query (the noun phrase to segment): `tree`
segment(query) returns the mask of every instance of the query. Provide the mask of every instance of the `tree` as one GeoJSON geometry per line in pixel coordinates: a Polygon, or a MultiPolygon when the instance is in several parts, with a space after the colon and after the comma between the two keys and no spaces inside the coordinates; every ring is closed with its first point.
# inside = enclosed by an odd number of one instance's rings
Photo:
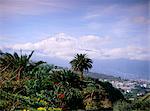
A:
{"type": "Polygon", "coordinates": [[[86,54],[76,54],[73,60],[70,61],[70,63],[72,67],[73,70],[81,73],[81,79],[83,79],[83,72],[86,71],[87,71],[92,68],[92,63],[93,63],[92,59],[88,58],[86,54]]]}
{"type": "Polygon", "coordinates": [[[6,52],[5,53],[1,51],[0,52],[0,66],[1,72],[8,70],[6,71],[14,71],[17,75],[15,76],[19,79],[20,78],[20,74],[26,72],[30,71],[31,70],[41,64],[44,63],[43,61],[33,62],[30,60],[34,52],[33,50],[29,55],[24,54],[26,55],[19,55],[15,52],[13,53],[15,54],[13,54],[6,52]]]}

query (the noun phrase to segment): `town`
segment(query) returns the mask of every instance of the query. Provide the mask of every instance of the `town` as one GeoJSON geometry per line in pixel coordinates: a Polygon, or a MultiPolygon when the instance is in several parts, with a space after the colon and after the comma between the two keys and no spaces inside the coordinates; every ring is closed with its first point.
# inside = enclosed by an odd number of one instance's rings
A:
{"type": "Polygon", "coordinates": [[[150,92],[150,82],[145,80],[133,80],[125,79],[113,80],[109,79],[111,80],[107,79],[98,79],[101,81],[107,81],[111,83],[114,87],[118,89],[124,94],[125,98],[132,100],[134,100],[134,98],[141,96],[143,96],[149,92],[150,92]]]}
{"type": "Polygon", "coordinates": [[[150,92],[150,81],[146,80],[137,80],[127,79],[123,79],[120,77],[116,77],[111,75],[99,73],[93,72],[89,72],[85,75],[91,77],[92,77],[99,80],[99,81],[108,82],[112,84],[113,86],[114,87],[120,90],[126,99],[134,100],[135,98],[143,96],[148,93],[150,92]]]}

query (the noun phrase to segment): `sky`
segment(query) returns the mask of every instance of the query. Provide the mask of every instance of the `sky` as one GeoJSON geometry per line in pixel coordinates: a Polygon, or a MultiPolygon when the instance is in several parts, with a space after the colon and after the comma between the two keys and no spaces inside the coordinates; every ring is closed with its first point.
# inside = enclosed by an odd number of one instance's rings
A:
{"type": "MultiPolygon", "coordinates": [[[[31,50],[35,50],[36,57],[45,58],[52,60],[55,58],[60,59],[60,62],[67,61],[71,60],[76,53],[86,53],[91,58],[98,61],[101,60],[112,60],[125,59],[131,61],[150,61],[150,45],[149,47],[150,39],[149,33],[150,29],[150,0],[0,0],[0,49],[4,51],[17,51],[22,50],[26,52],[30,52],[31,50]]],[[[94,67],[98,67],[96,63],[94,67]]]]}

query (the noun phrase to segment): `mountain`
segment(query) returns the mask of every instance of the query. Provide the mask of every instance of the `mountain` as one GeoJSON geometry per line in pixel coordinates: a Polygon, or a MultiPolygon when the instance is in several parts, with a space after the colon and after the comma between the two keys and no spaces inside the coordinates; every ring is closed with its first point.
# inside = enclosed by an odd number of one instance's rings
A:
{"type": "Polygon", "coordinates": [[[116,59],[112,60],[94,60],[94,64],[93,64],[94,66],[92,71],[106,74],[115,76],[120,77],[126,79],[139,79],[150,80],[150,61],[141,61],[135,60],[119,59],[116,59]]]}
{"type": "Polygon", "coordinates": [[[89,77],[95,78],[98,79],[96,78],[101,79],[106,80],[104,79],[109,80],[121,80],[121,78],[120,77],[116,77],[111,75],[99,73],[93,72],[89,72],[84,74],[89,77]]]}
{"type": "MultiPolygon", "coordinates": [[[[124,79],[137,79],[137,80],[141,79],[146,80],[150,80],[150,61],[131,60],[125,59],[110,59],[106,60],[98,59],[93,59],[93,67],[91,71],[92,72],[96,72],[100,74],[106,74],[111,76],[120,77],[124,79]]],[[[33,59],[38,60],[42,60],[47,62],[51,64],[55,64],[56,65],[70,68],[69,60],[65,60],[60,58],[55,57],[51,57],[45,56],[41,57],[37,55],[33,57],[35,58],[33,59]]],[[[97,74],[96,76],[98,77],[99,75],[97,74]]]]}

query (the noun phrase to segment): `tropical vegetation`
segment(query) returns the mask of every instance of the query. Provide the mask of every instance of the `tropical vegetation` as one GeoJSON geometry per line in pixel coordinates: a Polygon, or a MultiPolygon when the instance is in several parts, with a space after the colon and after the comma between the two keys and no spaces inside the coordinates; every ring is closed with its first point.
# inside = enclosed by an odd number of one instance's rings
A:
{"type": "MultiPolygon", "coordinates": [[[[51,65],[41,61],[33,62],[31,59],[33,51],[28,55],[19,54],[15,52],[14,54],[9,53],[1,51],[0,56],[0,99],[1,97],[0,106],[0,110],[5,111],[21,110],[22,111],[34,111],[38,110],[45,111],[68,111],[80,109],[87,110],[113,110],[113,107],[119,111],[120,111],[120,104],[123,105],[117,101],[125,101],[124,97],[120,91],[112,86],[109,82],[103,82],[96,79],[90,77],[86,77],[80,78],[81,74],[83,75],[84,71],[88,71],[92,66],[92,60],[84,54],[77,54],[74,59],[70,62],[72,66],[72,70],[56,67],[55,65],[51,65]],[[80,73],[79,75],[78,70],[80,73]]],[[[143,106],[149,107],[147,101],[143,106]]],[[[139,104],[133,104],[132,107],[139,104]]],[[[125,103],[125,109],[127,104],[129,103],[125,103]]]]}
{"type": "Polygon", "coordinates": [[[115,110],[113,111],[149,111],[150,107],[150,93],[149,93],[143,97],[138,98],[133,101],[119,101],[115,103],[117,104],[115,104],[113,109],[115,110]]]}
{"type": "Polygon", "coordinates": [[[83,72],[86,71],[87,71],[92,68],[92,63],[93,63],[92,59],[88,58],[86,54],[76,54],[73,60],[71,61],[70,62],[71,65],[73,70],[81,73],[81,79],[83,79],[83,72]]]}

